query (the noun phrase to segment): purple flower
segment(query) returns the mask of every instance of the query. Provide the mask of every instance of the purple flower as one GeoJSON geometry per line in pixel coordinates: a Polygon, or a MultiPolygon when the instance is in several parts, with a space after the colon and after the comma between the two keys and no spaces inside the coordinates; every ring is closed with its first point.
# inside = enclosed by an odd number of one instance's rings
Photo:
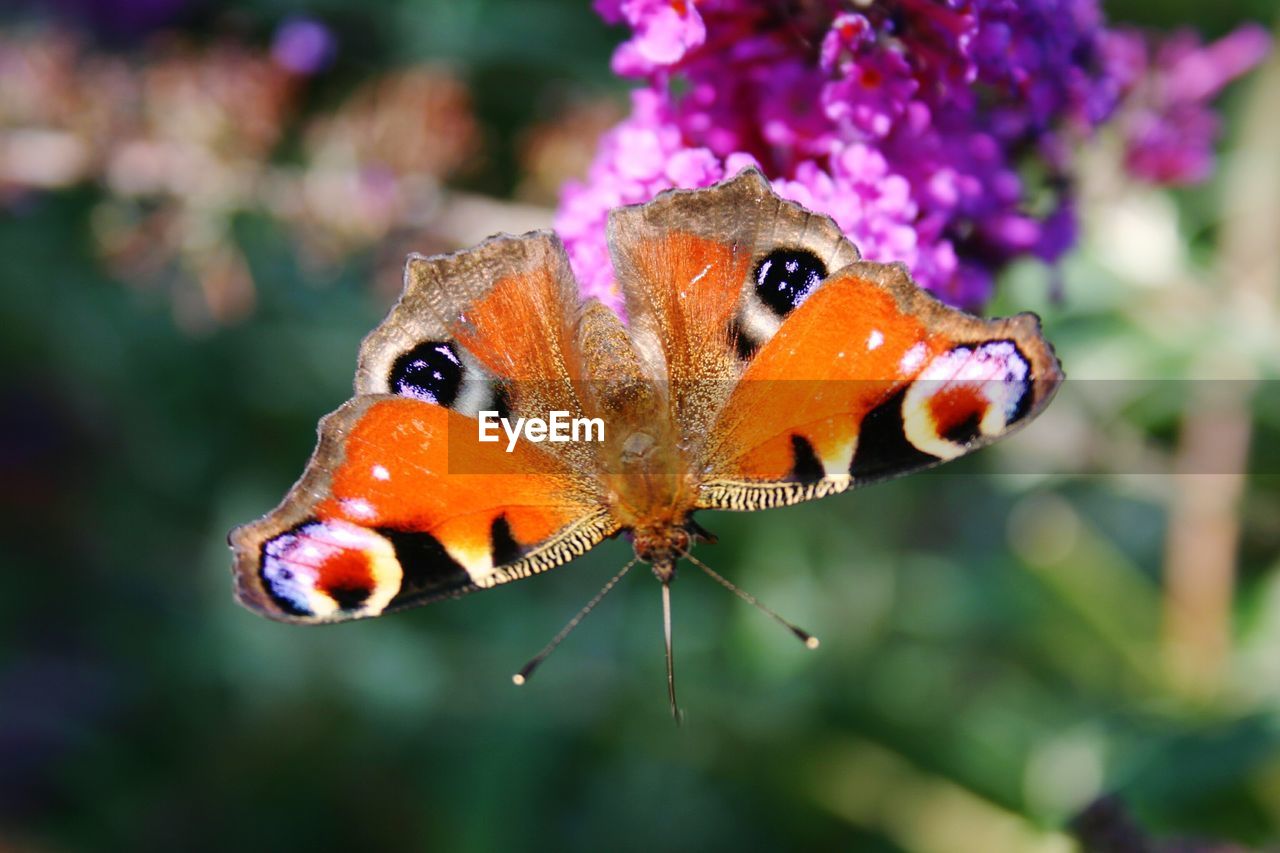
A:
{"type": "Polygon", "coordinates": [[[332,59],[335,52],[335,40],[330,30],[318,21],[308,18],[293,18],[282,23],[276,31],[271,49],[272,57],[279,66],[295,74],[312,75],[324,69],[332,59]]]}
{"type": "Polygon", "coordinates": [[[854,53],[863,45],[873,42],[874,38],[871,24],[864,15],[844,12],[836,15],[822,43],[820,55],[820,66],[824,72],[833,72],[841,62],[843,56],[854,53]]]}
{"type": "Polygon", "coordinates": [[[614,70],[646,81],[633,97],[633,114],[603,137],[586,182],[565,187],[557,222],[586,293],[619,304],[604,244],[605,215],[613,205],[644,201],[668,186],[707,186],[749,164],[760,166],[781,194],[832,216],[869,259],[905,261],[921,284],[954,303],[977,309],[987,300],[999,271],[1020,256],[1055,262],[1076,240],[1072,153],[1080,142],[1121,112],[1132,173],[1171,184],[1204,176],[1211,165],[1216,119],[1204,104],[1230,80],[1257,64],[1270,45],[1260,28],[1248,27],[1206,48],[1189,36],[1178,36],[1154,54],[1138,34],[1106,28],[1096,0],[887,0],[856,7],[832,0],[809,3],[785,19],[756,0],[599,0],[595,7],[607,21],[629,24],[634,35],[614,53],[614,70]]]}
{"type": "Polygon", "coordinates": [[[842,77],[821,88],[825,115],[839,127],[846,123],[850,126],[848,135],[881,138],[887,136],[913,99],[919,87],[910,65],[896,50],[881,50],[849,63],[842,77]]]}
{"type": "Polygon", "coordinates": [[[1228,83],[1251,69],[1265,57],[1270,48],[1270,37],[1262,27],[1255,25],[1244,27],[1203,48],[1194,34],[1184,31],[1164,44],[1157,54],[1156,65],[1167,98],[1183,102],[1203,101],[1214,96],[1228,83]]]}
{"type": "Polygon", "coordinates": [[[634,29],[634,37],[619,48],[614,57],[613,66],[615,72],[624,76],[642,75],[661,67],[673,65],[682,59],[688,51],[703,44],[707,33],[693,0],[596,0],[595,7],[606,21],[612,23],[626,22],[634,29]]]}
{"type": "MultiPolygon", "coordinates": [[[[1202,46],[1194,33],[1180,32],[1156,51],[1149,80],[1139,88],[1130,114],[1123,119],[1126,139],[1126,166],[1132,173],[1153,182],[1164,184],[1186,184],[1203,180],[1213,171],[1213,145],[1219,131],[1219,120],[1206,103],[1231,81],[1258,63],[1270,48],[1270,38],[1260,27],[1244,27],[1210,45],[1202,46]]],[[[1146,53],[1135,35],[1113,46],[1133,63],[1135,54],[1146,53]]]]}
{"type": "Polygon", "coordinates": [[[189,4],[188,0],[57,0],[52,5],[64,14],[84,24],[95,33],[110,38],[132,39],[173,23],[189,4]]]}
{"type": "Polygon", "coordinates": [[[676,186],[706,186],[724,177],[723,162],[705,147],[686,147],[663,99],[645,88],[632,93],[633,114],[601,138],[599,153],[584,183],[571,182],[565,186],[554,226],[570,250],[571,263],[585,294],[597,297],[619,313],[623,305],[613,277],[604,236],[608,211],[614,207],[646,201],[662,190],[676,186]]]}

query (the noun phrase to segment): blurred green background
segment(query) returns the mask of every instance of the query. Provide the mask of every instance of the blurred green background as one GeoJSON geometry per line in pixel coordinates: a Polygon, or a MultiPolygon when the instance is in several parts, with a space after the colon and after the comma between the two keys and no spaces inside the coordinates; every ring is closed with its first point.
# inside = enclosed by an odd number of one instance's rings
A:
{"type": "MultiPolygon", "coordinates": [[[[393,301],[404,252],[454,249],[494,232],[548,225],[558,183],[583,172],[597,134],[623,113],[626,89],[607,69],[620,34],[571,2],[70,1],[11,8],[0,31],[0,354],[3,594],[0,598],[0,850],[377,848],[422,850],[637,849],[1072,850],[1067,821],[1108,793],[1146,835],[1258,846],[1280,840],[1280,395],[1268,392],[1280,366],[1280,170],[1277,62],[1228,91],[1220,170],[1206,186],[1169,195],[1118,179],[1114,143],[1098,139],[1084,173],[1085,240],[1061,271],[1063,298],[1051,300],[1050,271],[1030,264],[1009,274],[993,311],[1038,310],[1073,382],[1041,421],[1002,446],[934,472],[766,515],[700,515],[722,543],[700,549],[704,560],[824,641],[814,653],[691,570],[673,589],[684,727],[672,726],[664,696],[659,585],[635,572],[521,690],[508,679],[630,555],[622,540],[528,583],[369,622],[313,630],[268,623],[232,602],[226,531],[274,507],[313,449],[315,420],[349,396],[357,344],[393,301]]],[[[1111,19],[1221,34],[1245,19],[1275,21],[1275,3],[1108,2],[1111,19]]]]}

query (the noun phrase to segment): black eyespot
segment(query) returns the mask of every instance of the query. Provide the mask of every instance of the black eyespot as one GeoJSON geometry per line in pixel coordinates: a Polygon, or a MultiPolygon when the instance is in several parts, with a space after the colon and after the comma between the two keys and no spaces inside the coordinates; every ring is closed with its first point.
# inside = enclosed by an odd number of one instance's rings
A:
{"type": "Polygon", "coordinates": [[[362,607],[372,593],[372,589],[366,586],[356,585],[352,586],[339,586],[324,590],[337,604],[340,609],[346,611],[354,611],[362,607]]]}
{"type": "Polygon", "coordinates": [[[494,383],[493,388],[493,399],[491,408],[497,412],[497,417],[501,420],[511,420],[511,402],[510,395],[507,388],[498,383],[494,383]]]}
{"type": "MultiPolygon", "coordinates": [[[[1027,379],[1013,411],[1009,415],[1007,423],[1011,425],[1023,419],[1029,412],[1034,395],[1032,391],[1032,383],[1030,361],[1013,340],[1006,341],[1012,348],[1017,359],[1027,366],[1027,379]]],[[[1020,381],[1011,376],[1006,377],[1006,382],[1020,381]]]]}
{"type": "Polygon", "coordinates": [[[447,342],[427,341],[420,344],[397,358],[390,370],[388,380],[392,393],[414,398],[448,407],[455,401],[461,386],[464,368],[452,344],[447,342]]]}
{"type": "Polygon", "coordinates": [[[784,316],[797,307],[827,274],[826,265],[814,254],[808,250],[795,248],[781,248],[771,252],[760,261],[755,270],[755,286],[757,295],[776,314],[784,316]]]}

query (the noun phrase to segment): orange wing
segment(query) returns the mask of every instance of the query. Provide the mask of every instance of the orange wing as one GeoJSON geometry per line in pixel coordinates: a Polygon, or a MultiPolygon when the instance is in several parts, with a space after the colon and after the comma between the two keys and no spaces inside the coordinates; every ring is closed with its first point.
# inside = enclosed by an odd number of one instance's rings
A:
{"type": "Polygon", "coordinates": [[[580,329],[600,330],[598,311],[585,320],[562,246],[552,234],[495,238],[470,251],[433,258],[410,257],[404,293],[390,315],[362,344],[355,398],[320,423],[320,443],[301,480],[272,514],[231,532],[238,595],[243,603],[269,617],[314,623],[362,617],[484,588],[539,572],[575,557],[618,529],[602,501],[596,446],[585,442],[532,444],[522,440],[508,453],[506,440],[479,442],[478,411],[546,418],[552,410],[579,417],[584,411],[576,390],[580,329]]]}
{"type": "Polygon", "coordinates": [[[1030,420],[1045,407],[1063,376],[1033,314],[988,321],[945,306],[912,284],[903,266],[857,262],[828,278],[794,308],[746,367],[711,432],[700,507],[751,510],[815,498],[940,463],[987,444],[1030,420]]]}
{"type": "Polygon", "coordinates": [[[379,395],[354,399],[322,422],[320,444],[304,476],[274,513],[232,532],[238,595],[244,604],[268,616],[298,621],[326,621],[367,616],[485,588],[545,570],[584,552],[615,529],[603,508],[571,468],[523,440],[508,454],[503,443],[479,443],[476,420],[425,401],[379,395]]]}
{"type": "Polygon", "coordinates": [[[945,306],[914,286],[903,267],[864,262],[833,221],[778,197],[756,170],[746,170],[732,179],[705,190],[665,192],[647,204],[614,210],[610,217],[610,247],[638,352],[666,395],[671,424],[688,471],[699,483],[698,508],[754,509],[814,498],[944,461],[989,443],[1039,413],[1061,381],[1060,368],[1031,314],[989,322],[945,306]]]}
{"type": "Polygon", "coordinates": [[[809,261],[815,282],[831,271],[858,259],[858,252],[829,217],[814,214],[773,194],[768,181],[757,171],[749,168],[734,178],[703,190],[668,190],[646,204],[615,209],[609,216],[609,241],[612,260],[625,300],[631,334],[638,352],[668,395],[671,418],[679,435],[696,442],[706,435],[751,350],[763,343],[777,330],[779,319],[757,296],[756,279],[779,250],[798,250],[809,261]]]}

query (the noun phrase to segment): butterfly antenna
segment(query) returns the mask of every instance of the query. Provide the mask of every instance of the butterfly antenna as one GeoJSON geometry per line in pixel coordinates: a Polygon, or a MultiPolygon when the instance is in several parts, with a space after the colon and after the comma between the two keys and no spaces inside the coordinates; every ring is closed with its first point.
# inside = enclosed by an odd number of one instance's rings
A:
{"type": "Polygon", "coordinates": [[[672,634],[672,625],[670,599],[670,583],[667,581],[662,583],[665,647],[668,690],[670,705],[673,718],[677,726],[681,724],[681,715],[678,707],[675,684],[672,634]]]}
{"type": "Polygon", "coordinates": [[[525,684],[539,666],[578,625],[604,598],[621,580],[639,560],[633,558],[610,580],[600,590],[552,639],[549,643],[512,677],[513,683],[519,686],[525,684]]]}
{"type": "Polygon", "coordinates": [[[682,555],[718,583],[787,629],[805,644],[806,648],[813,649],[819,648],[820,643],[819,639],[811,634],[795,625],[725,578],[701,561],[686,552],[682,555]]]}

